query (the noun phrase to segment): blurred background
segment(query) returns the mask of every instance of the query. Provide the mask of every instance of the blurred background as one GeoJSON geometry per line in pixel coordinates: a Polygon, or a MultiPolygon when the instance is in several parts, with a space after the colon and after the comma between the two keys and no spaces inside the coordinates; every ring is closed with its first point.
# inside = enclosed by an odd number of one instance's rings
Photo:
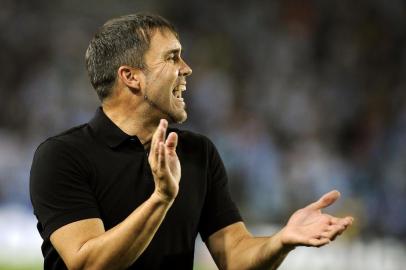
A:
{"type": "MultiPolygon", "coordinates": [[[[336,0],[220,1],[162,1],[64,0],[58,1],[0,0],[0,259],[0,269],[42,269],[41,244],[28,193],[29,172],[33,154],[38,144],[48,137],[76,125],[87,122],[93,115],[99,103],[87,77],[84,65],[84,53],[94,33],[108,18],[141,11],[148,11],[161,14],[177,26],[184,49],[183,56],[193,70],[185,95],[190,119],[181,127],[208,135],[218,147],[228,171],[231,191],[249,228],[258,235],[270,235],[284,225],[293,211],[309,203],[331,189],[340,189],[343,198],[327,212],[337,215],[353,215],[357,219],[351,230],[329,246],[321,249],[297,248],[287,259],[280,269],[404,269],[406,258],[406,3],[402,0],[370,0],[350,1],[336,0]]],[[[196,247],[196,270],[215,269],[204,245],[198,240],[196,247]]]]}

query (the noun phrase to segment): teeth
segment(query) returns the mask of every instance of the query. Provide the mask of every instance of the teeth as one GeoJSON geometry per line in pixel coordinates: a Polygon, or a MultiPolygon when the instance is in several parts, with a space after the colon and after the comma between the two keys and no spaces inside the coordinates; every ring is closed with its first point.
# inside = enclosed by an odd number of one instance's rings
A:
{"type": "Polygon", "coordinates": [[[173,95],[177,98],[181,97],[181,92],[177,90],[174,90],[173,93],[173,95]]]}
{"type": "Polygon", "coordinates": [[[186,89],[186,85],[179,85],[175,88],[179,91],[185,91],[186,89]]]}

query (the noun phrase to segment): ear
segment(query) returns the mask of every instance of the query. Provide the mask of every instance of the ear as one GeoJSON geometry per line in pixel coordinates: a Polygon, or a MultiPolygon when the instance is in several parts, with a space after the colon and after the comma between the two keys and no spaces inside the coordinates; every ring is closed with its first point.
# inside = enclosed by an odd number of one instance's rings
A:
{"type": "Polygon", "coordinates": [[[117,75],[119,79],[124,84],[133,92],[136,92],[140,91],[141,87],[141,83],[142,77],[143,74],[141,70],[131,67],[127,66],[120,66],[118,70],[117,75]]]}

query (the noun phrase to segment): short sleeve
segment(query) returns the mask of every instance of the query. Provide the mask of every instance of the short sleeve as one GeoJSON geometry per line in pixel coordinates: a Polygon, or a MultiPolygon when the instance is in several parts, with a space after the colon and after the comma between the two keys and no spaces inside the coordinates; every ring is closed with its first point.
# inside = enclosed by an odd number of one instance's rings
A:
{"type": "Polygon", "coordinates": [[[38,229],[43,239],[48,239],[53,232],[64,225],[83,219],[100,217],[96,201],[89,185],[90,169],[89,163],[80,151],[69,145],[65,142],[54,139],[49,139],[38,147],[35,153],[30,173],[30,195],[35,214],[38,220],[38,229]]]}
{"type": "Polygon", "coordinates": [[[237,222],[242,221],[242,219],[237,207],[232,199],[229,191],[227,174],[222,160],[215,146],[210,140],[207,139],[207,157],[208,161],[207,176],[208,180],[207,192],[202,212],[201,220],[199,226],[199,231],[203,240],[206,241],[209,236],[219,230],[227,226],[237,222]]]}

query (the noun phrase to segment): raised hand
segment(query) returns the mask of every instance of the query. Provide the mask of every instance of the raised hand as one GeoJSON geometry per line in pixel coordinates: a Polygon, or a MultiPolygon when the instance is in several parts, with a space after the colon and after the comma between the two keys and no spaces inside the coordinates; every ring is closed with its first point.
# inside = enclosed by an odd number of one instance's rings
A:
{"type": "Polygon", "coordinates": [[[178,140],[178,136],[175,132],[171,132],[165,141],[165,136],[168,125],[168,121],[161,119],[158,127],[154,133],[152,139],[150,152],[148,160],[152,171],[155,184],[155,192],[163,199],[169,202],[173,201],[177,195],[179,188],[179,183],[181,175],[181,169],[179,159],[176,153],[176,149],[178,140]]]}
{"type": "Polygon", "coordinates": [[[344,231],[353,223],[353,217],[338,218],[321,212],[321,210],[332,204],[340,197],[340,193],[335,190],[324,195],[317,201],[295,212],[290,218],[286,226],[281,230],[281,240],[283,245],[292,247],[299,246],[314,246],[319,247],[328,244],[344,231]]]}

